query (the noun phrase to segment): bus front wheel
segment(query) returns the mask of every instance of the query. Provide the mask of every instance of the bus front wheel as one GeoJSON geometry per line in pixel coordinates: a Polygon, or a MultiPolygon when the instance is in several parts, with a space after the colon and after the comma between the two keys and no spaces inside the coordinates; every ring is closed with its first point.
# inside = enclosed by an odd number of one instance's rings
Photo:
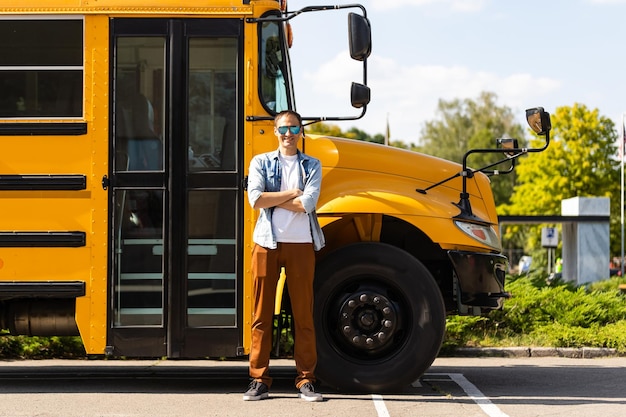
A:
{"type": "Polygon", "coordinates": [[[316,374],[323,383],[344,392],[385,392],[401,390],[421,376],[430,366],[436,357],[442,342],[445,329],[445,310],[440,291],[431,274],[422,263],[401,249],[383,243],[358,243],[340,249],[328,255],[317,268],[315,282],[315,314],[318,360],[316,374]]]}

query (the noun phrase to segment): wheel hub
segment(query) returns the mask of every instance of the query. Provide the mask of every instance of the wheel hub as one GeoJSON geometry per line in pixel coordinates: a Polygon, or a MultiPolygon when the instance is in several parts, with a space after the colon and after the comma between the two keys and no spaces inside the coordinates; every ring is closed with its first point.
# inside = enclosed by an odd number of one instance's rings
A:
{"type": "Polygon", "coordinates": [[[363,291],[349,296],[340,308],[340,328],[343,336],[349,345],[360,349],[375,350],[383,346],[391,340],[398,324],[397,312],[393,304],[386,296],[370,291],[363,291]]]}

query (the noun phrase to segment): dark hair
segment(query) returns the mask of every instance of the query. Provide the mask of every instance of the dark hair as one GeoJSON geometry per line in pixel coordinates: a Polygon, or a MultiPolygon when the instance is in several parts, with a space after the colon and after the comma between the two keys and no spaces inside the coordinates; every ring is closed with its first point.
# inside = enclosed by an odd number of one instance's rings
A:
{"type": "Polygon", "coordinates": [[[288,115],[290,115],[296,117],[298,121],[300,126],[302,126],[302,118],[300,114],[295,111],[291,110],[283,110],[276,115],[274,119],[274,123],[276,124],[276,121],[283,116],[288,115]]]}

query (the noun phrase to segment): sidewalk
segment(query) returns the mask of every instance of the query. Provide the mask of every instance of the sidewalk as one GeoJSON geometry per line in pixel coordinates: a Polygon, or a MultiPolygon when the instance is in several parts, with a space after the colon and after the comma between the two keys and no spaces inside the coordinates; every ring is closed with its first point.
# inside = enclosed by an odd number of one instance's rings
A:
{"type": "MultiPolygon", "coordinates": [[[[132,378],[151,377],[156,374],[185,378],[204,377],[209,369],[213,376],[220,375],[225,379],[246,377],[248,373],[248,362],[246,357],[235,359],[223,360],[199,359],[195,360],[159,359],[111,359],[107,358],[87,359],[14,359],[0,360],[0,378],[4,379],[14,376],[36,372],[41,378],[56,377],[62,374],[71,374],[87,377],[95,374],[102,378],[113,377],[117,378],[122,374],[132,378]]],[[[601,348],[555,348],[533,347],[485,348],[468,348],[457,348],[453,354],[440,355],[441,358],[485,357],[520,358],[560,357],[574,359],[589,359],[621,356],[615,349],[601,348]]],[[[295,366],[293,359],[271,359],[272,373],[279,377],[284,375],[292,378],[295,366]]]]}
{"type": "Polygon", "coordinates": [[[487,348],[467,348],[460,348],[456,349],[453,355],[446,355],[449,357],[560,357],[576,359],[584,359],[621,356],[615,349],[603,348],[556,348],[534,347],[487,348]]]}
{"type": "MultiPolygon", "coordinates": [[[[248,379],[248,358],[224,360],[199,359],[195,360],[157,359],[86,359],[48,359],[36,360],[30,359],[0,360],[0,381],[23,380],[63,380],[67,379],[102,380],[147,380],[165,378],[169,380],[218,380],[223,382],[244,380],[248,379]]],[[[510,348],[459,348],[451,355],[440,355],[438,360],[470,358],[540,358],[595,359],[616,357],[620,356],[614,349],[594,348],[550,348],[512,347],[510,348]]],[[[295,362],[290,359],[271,359],[272,375],[276,380],[292,380],[295,375],[295,362]]]]}
{"type": "MultiPolygon", "coordinates": [[[[240,359],[228,360],[216,360],[200,359],[196,360],[130,359],[88,359],[48,359],[36,360],[30,359],[0,360],[0,380],[19,378],[53,379],[67,377],[88,379],[96,377],[100,379],[148,379],[158,377],[165,377],[169,379],[204,379],[208,377],[221,380],[246,379],[248,375],[248,361],[240,359]]],[[[278,378],[287,377],[292,378],[295,374],[295,361],[286,359],[274,359],[272,363],[272,374],[278,378]]]]}

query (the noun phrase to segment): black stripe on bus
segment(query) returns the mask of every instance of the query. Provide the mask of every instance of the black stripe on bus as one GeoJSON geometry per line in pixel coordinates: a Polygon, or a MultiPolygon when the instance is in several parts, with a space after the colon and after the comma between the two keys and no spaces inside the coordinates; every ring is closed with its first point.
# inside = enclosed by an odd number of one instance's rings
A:
{"type": "Polygon", "coordinates": [[[0,283],[0,299],[29,298],[74,298],[84,296],[86,292],[85,287],[85,283],[81,281],[49,281],[43,282],[21,281],[4,281],[0,283]]]}
{"type": "Polygon", "coordinates": [[[28,232],[14,231],[12,232],[0,232],[0,247],[84,247],[86,244],[86,233],[78,231],[56,232],[28,232]]]}
{"type": "Polygon", "coordinates": [[[0,175],[0,190],[82,190],[86,189],[86,175],[66,175],[52,174],[50,175],[0,175]]]}
{"type": "Polygon", "coordinates": [[[0,123],[0,136],[70,136],[68,135],[74,136],[87,134],[87,123],[81,122],[49,123],[18,122],[20,123],[0,123]]]}

